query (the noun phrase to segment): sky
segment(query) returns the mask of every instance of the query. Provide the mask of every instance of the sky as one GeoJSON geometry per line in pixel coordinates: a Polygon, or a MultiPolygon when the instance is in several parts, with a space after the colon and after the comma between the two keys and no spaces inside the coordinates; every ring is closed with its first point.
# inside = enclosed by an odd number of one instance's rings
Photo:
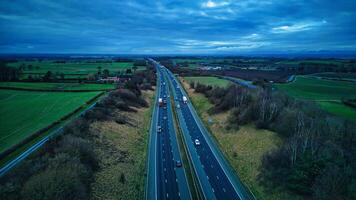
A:
{"type": "Polygon", "coordinates": [[[240,54],[252,52],[298,52],[321,51],[356,51],[356,0],[206,0],[189,0],[183,1],[171,0],[61,0],[0,0],[0,53],[82,53],[137,54],[240,54]]]}

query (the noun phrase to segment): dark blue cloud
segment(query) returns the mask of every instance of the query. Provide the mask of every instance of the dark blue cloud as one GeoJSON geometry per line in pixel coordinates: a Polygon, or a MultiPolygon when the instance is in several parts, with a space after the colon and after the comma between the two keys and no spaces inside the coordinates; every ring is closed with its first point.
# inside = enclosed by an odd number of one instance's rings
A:
{"type": "Polygon", "coordinates": [[[270,0],[247,0],[243,1],[225,0],[210,0],[194,1],[164,0],[118,1],[114,0],[98,1],[94,0],[78,1],[65,0],[61,1],[33,0],[1,0],[0,5],[0,52],[5,53],[135,53],[225,53],[260,52],[305,51],[315,50],[356,51],[356,1],[350,0],[292,0],[288,1],[270,0]]]}

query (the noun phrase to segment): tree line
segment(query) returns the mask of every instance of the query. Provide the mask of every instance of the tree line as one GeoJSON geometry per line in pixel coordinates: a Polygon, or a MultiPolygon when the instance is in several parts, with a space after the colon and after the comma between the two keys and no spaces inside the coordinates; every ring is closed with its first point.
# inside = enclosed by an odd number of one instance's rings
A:
{"type": "Polygon", "coordinates": [[[20,71],[19,69],[13,68],[6,66],[7,61],[0,61],[0,81],[14,81],[19,79],[20,71]]]}
{"type": "Polygon", "coordinates": [[[254,90],[249,90],[236,85],[232,85],[226,88],[213,87],[191,82],[190,87],[194,88],[196,92],[203,93],[214,106],[209,112],[214,113],[231,110],[226,129],[238,129],[240,125],[251,123],[255,124],[257,128],[269,129],[275,132],[283,139],[283,144],[278,148],[263,155],[261,172],[259,177],[260,181],[268,187],[281,187],[289,191],[311,199],[356,199],[356,123],[338,118],[327,113],[322,110],[315,104],[294,99],[285,95],[278,91],[273,91],[269,88],[254,90]]]}

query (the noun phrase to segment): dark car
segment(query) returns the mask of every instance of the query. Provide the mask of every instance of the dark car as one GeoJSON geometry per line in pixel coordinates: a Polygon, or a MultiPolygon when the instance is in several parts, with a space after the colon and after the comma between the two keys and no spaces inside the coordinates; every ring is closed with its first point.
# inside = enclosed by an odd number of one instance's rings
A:
{"type": "Polygon", "coordinates": [[[182,165],[181,161],[177,160],[176,163],[176,167],[181,167],[182,165]]]}

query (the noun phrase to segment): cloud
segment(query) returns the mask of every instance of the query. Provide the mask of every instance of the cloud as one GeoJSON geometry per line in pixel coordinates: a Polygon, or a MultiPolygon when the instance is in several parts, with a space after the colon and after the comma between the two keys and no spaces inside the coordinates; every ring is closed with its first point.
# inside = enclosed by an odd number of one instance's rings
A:
{"type": "Polygon", "coordinates": [[[320,22],[302,22],[295,24],[289,25],[285,25],[274,27],[272,28],[272,32],[277,33],[285,33],[296,32],[309,30],[315,28],[316,28],[319,26],[321,26],[327,23],[326,20],[324,20],[320,22]]]}
{"type": "Polygon", "coordinates": [[[202,3],[201,6],[203,8],[214,8],[226,6],[230,4],[229,2],[225,1],[220,2],[216,2],[209,0],[207,1],[202,3]]]}
{"type": "Polygon", "coordinates": [[[356,1],[340,0],[336,3],[330,0],[317,1],[299,0],[291,0],[287,3],[277,0],[246,0],[242,1],[202,0],[191,1],[175,0],[158,0],[154,1],[138,0],[124,1],[108,0],[99,2],[95,0],[77,1],[9,0],[1,0],[0,5],[0,53],[103,53],[139,53],[143,52],[162,53],[214,53],[225,52],[238,53],[246,51],[262,51],[323,50],[356,50],[356,12],[356,1]]]}

